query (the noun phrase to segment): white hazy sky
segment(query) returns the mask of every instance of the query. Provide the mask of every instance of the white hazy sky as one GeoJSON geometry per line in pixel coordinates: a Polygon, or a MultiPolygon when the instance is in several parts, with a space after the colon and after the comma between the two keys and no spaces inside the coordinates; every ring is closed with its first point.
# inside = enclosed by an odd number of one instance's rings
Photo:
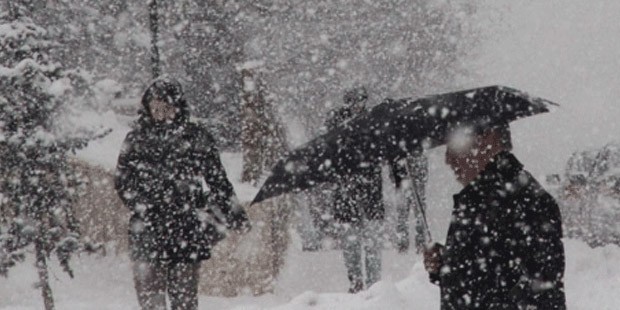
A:
{"type": "Polygon", "coordinates": [[[600,147],[611,141],[620,141],[620,37],[620,0],[584,0],[506,1],[493,1],[494,7],[503,10],[502,18],[487,30],[491,36],[484,46],[475,70],[479,75],[471,84],[503,84],[525,90],[533,94],[559,103],[562,107],[551,114],[538,116],[512,123],[516,154],[520,156],[532,172],[539,175],[561,171],[571,153],[579,149],[600,147]]]}
{"type": "MultiPolygon", "coordinates": [[[[569,156],[576,150],[599,148],[612,141],[620,141],[620,0],[520,0],[516,1],[500,0],[486,0],[491,14],[482,18],[486,37],[484,43],[477,52],[476,62],[467,63],[474,75],[462,83],[469,87],[499,84],[517,88],[558,103],[562,106],[551,113],[516,121],[511,124],[516,155],[539,181],[544,181],[547,174],[562,173],[569,156]]],[[[452,195],[460,190],[451,172],[443,162],[444,147],[430,152],[431,171],[428,188],[430,226],[437,240],[442,242],[449,222],[452,205],[452,195]]]]}

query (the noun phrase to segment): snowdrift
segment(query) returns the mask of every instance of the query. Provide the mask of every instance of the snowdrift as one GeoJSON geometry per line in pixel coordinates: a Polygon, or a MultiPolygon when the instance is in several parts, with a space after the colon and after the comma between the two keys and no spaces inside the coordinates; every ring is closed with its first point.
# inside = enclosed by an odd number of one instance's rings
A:
{"type": "MultiPolygon", "coordinates": [[[[278,280],[274,293],[254,298],[249,291],[245,296],[228,298],[200,295],[200,309],[278,309],[282,310],[323,309],[439,309],[439,289],[429,283],[421,263],[421,258],[413,254],[401,255],[389,250],[385,251],[384,279],[366,291],[355,295],[346,294],[347,282],[341,254],[336,251],[306,253],[294,247],[287,254],[284,270],[278,280]]],[[[138,309],[132,282],[130,264],[126,256],[114,256],[103,258],[83,256],[75,262],[75,279],[71,280],[55,266],[52,270],[52,288],[57,296],[57,309],[138,309]]],[[[568,310],[620,310],[620,276],[620,247],[613,246],[591,249],[583,241],[565,240],[567,264],[565,276],[568,310]]],[[[12,270],[8,279],[0,279],[0,309],[14,310],[41,309],[42,303],[39,291],[32,287],[37,276],[28,261],[12,270]]]]}

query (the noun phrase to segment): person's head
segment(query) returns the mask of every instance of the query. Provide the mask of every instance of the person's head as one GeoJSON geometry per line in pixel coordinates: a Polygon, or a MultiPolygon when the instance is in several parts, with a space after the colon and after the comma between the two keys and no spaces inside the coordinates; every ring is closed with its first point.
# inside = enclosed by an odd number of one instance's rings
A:
{"type": "Polygon", "coordinates": [[[368,98],[367,89],[363,86],[357,86],[344,92],[343,99],[345,106],[352,110],[356,114],[362,111],[365,107],[365,102],[368,98]]]}
{"type": "Polygon", "coordinates": [[[511,136],[508,124],[501,124],[499,125],[482,127],[478,126],[468,127],[464,127],[456,131],[449,137],[447,145],[445,160],[454,172],[459,183],[466,185],[473,181],[485,168],[490,161],[499,153],[503,151],[510,151],[512,148],[511,136]]]}
{"type": "Polygon", "coordinates": [[[187,118],[188,111],[186,102],[183,97],[183,91],[181,85],[177,80],[170,78],[161,78],[154,81],[146,90],[142,98],[142,103],[145,114],[157,123],[172,123],[187,118]]]}

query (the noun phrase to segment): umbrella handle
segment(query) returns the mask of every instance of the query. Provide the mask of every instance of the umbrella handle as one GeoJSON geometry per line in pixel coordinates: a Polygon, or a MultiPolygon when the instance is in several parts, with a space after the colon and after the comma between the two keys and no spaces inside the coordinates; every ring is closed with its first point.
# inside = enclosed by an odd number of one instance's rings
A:
{"type": "Polygon", "coordinates": [[[416,187],[412,181],[412,191],[418,207],[419,207],[420,213],[422,216],[422,221],[423,227],[425,231],[426,236],[428,237],[427,244],[429,244],[432,242],[432,238],[429,226],[427,220],[426,216],[425,209],[422,204],[422,202],[416,187]]]}
{"type": "Polygon", "coordinates": [[[413,174],[411,170],[409,165],[405,164],[405,168],[407,172],[407,174],[411,180],[411,188],[416,204],[419,208],[422,216],[422,222],[424,231],[427,238],[427,244],[430,245],[432,241],[432,238],[426,215],[424,206],[422,205],[422,201],[418,192],[418,188],[413,181],[413,174]]]}

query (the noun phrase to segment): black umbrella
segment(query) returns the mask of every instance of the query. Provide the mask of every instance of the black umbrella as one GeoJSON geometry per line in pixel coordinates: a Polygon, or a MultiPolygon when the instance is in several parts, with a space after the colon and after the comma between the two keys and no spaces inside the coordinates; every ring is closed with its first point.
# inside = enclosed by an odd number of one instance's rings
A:
{"type": "Polygon", "coordinates": [[[288,192],[310,188],[319,183],[328,182],[334,179],[336,175],[351,175],[361,166],[374,164],[383,160],[394,160],[425,149],[445,144],[450,133],[457,128],[466,125],[491,125],[495,123],[506,123],[516,119],[546,112],[549,105],[558,105],[546,100],[530,96],[522,91],[502,86],[485,87],[431,96],[415,99],[386,100],[369,111],[333,130],[314,139],[294,150],[274,166],[271,173],[251,204],[288,192]]]}

